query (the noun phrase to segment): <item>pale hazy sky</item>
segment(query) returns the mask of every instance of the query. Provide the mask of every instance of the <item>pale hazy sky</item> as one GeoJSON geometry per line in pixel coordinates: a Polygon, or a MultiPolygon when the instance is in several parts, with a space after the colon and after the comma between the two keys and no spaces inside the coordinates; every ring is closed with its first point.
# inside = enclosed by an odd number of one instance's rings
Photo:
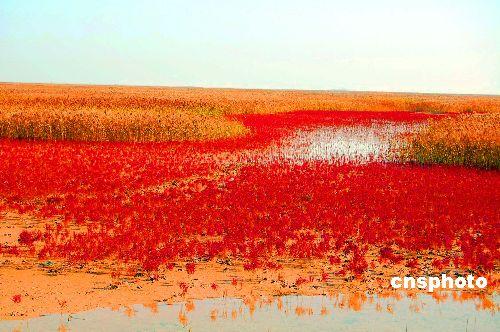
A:
{"type": "Polygon", "coordinates": [[[202,0],[126,1],[0,0],[0,81],[146,85],[239,87],[248,88],[339,89],[500,94],[500,1],[438,1],[292,1],[216,1],[202,0]]]}

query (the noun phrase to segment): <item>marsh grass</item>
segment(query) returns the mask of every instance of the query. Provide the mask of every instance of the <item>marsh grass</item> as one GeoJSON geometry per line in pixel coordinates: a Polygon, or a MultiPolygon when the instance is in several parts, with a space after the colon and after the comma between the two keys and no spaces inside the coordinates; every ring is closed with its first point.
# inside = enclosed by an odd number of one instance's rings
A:
{"type": "Polygon", "coordinates": [[[230,119],[235,114],[261,113],[266,114],[304,110],[356,111],[378,111],[383,112],[402,111],[432,113],[458,113],[467,111],[500,113],[500,96],[479,96],[331,91],[259,90],[147,87],[63,85],[2,83],[0,87],[0,137],[19,139],[104,141],[138,141],[209,140],[243,135],[249,131],[241,123],[230,119]]]}
{"type": "Polygon", "coordinates": [[[468,166],[489,169],[500,169],[500,114],[492,114],[467,114],[431,121],[428,126],[424,126],[420,131],[409,137],[408,142],[400,151],[401,160],[424,164],[439,164],[468,166]]]}
{"type": "Polygon", "coordinates": [[[88,141],[124,141],[141,142],[164,141],[204,140],[227,138],[244,134],[248,130],[238,122],[229,120],[222,116],[214,114],[210,111],[180,110],[171,109],[164,110],[146,109],[108,109],[104,110],[95,108],[73,109],[39,109],[33,108],[26,111],[14,110],[0,113],[0,136],[17,139],[65,140],[88,141]]]}

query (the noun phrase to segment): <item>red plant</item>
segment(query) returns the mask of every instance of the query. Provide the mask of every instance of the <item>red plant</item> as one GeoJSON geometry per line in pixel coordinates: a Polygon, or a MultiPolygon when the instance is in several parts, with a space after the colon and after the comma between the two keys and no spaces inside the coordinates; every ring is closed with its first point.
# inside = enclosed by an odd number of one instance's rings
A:
{"type": "Polygon", "coordinates": [[[394,263],[397,263],[404,259],[403,258],[401,255],[399,255],[395,254],[393,250],[390,246],[385,246],[380,250],[380,254],[381,258],[386,259],[394,263]]]}
{"type": "Polygon", "coordinates": [[[191,263],[186,263],[186,270],[188,274],[193,274],[195,271],[195,264],[190,262],[191,263]]]}
{"type": "Polygon", "coordinates": [[[181,289],[182,295],[185,295],[187,292],[189,288],[189,287],[186,283],[182,282],[179,283],[179,288],[181,289]]]}
{"type": "Polygon", "coordinates": [[[23,245],[32,246],[34,241],[40,240],[42,236],[41,232],[37,231],[32,231],[32,232],[25,230],[24,230],[20,233],[19,237],[19,241],[18,239],[19,244],[23,245]]]}
{"type": "Polygon", "coordinates": [[[308,282],[308,279],[301,277],[299,277],[295,282],[296,285],[299,286],[308,282]]]}

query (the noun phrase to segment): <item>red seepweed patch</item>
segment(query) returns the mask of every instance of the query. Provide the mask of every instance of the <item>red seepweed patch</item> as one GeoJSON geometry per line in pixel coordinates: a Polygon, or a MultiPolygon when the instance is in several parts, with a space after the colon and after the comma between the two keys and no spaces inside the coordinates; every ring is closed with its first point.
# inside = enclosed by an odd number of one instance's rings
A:
{"type": "Polygon", "coordinates": [[[11,299],[14,303],[20,303],[22,301],[22,297],[21,294],[15,294],[17,295],[13,295],[11,299]]]}
{"type": "MultiPolygon", "coordinates": [[[[18,244],[25,247],[36,244],[40,259],[51,257],[80,261],[112,258],[127,262],[138,261],[148,270],[155,270],[174,261],[234,257],[245,260],[244,269],[279,268],[276,258],[329,258],[332,264],[340,263],[340,256],[345,257],[345,268],[355,274],[362,274],[368,267],[365,257],[369,246],[379,248],[382,258],[392,262],[402,262],[413,268],[417,266],[413,258],[395,253],[392,248],[412,253],[425,250],[450,250],[455,246],[459,248],[452,258],[455,265],[490,272],[498,258],[498,231],[500,198],[493,191],[500,186],[500,173],[493,171],[482,171],[457,167],[424,167],[388,163],[346,164],[338,165],[322,161],[312,161],[295,164],[283,162],[258,163],[248,155],[262,153],[265,147],[300,128],[312,128],[316,126],[368,125],[374,121],[419,122],[432,116],[420,113],[388,112],[341,112],[306,111],[288,114],[268,115],[241,115],[236,117],[253,131],[249,137],[202,143],[103,143],[0,141],[0,196],[4,208],[49,217],[60,217],[65,222],[47,225],[45,232],[22,231],[18,244]],[[73,231],[74,225],[86,228],[77,232],[73,231]]],[[[195,263],[186,263],[186,273],[194,273],[195,263]]]]}

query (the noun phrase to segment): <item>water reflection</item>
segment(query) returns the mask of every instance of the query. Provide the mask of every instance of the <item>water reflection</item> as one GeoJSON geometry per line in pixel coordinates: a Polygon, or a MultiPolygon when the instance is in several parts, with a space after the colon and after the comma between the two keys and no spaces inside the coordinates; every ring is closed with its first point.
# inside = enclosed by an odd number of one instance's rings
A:
{"type": "Polygon", "coordinates": [[[398,293],[387,296],[371,296],[363,294],[324,296],[315,296],[249,297],[244,299],[224,298],[197,300],[171,304],[157,303],[112,309],[103,308],[76,314],[52,315],[21,321],[0,322],[0,331],[17,330],[50,331],[63,330],[80,331],[117,330],[204,331],[208,330],[225,331],[303,331],[307,330],[366,331],[378,330],[391,331],[497,331],[500,326],[500,322],[496,314],[500,296],[491,297],[456,293],[414,294],[403,295],[398,293]]]}
{"type": "Polygon", "coordinates": [[[373,122],[370,126],[337,126],[323,127],[306,130],[298,130],[294,135],[290,136],[278,143],[271,146],[269,155],[272,160],[291,161],[320,160],[328,160],[340,163],[349,162],[365,163],[372,161],[385,161],[390,160],[390,150],[396,147],[394,138],[400,134],[413,132],[421,125],[415,124],[384,122],[373,122]]]}

